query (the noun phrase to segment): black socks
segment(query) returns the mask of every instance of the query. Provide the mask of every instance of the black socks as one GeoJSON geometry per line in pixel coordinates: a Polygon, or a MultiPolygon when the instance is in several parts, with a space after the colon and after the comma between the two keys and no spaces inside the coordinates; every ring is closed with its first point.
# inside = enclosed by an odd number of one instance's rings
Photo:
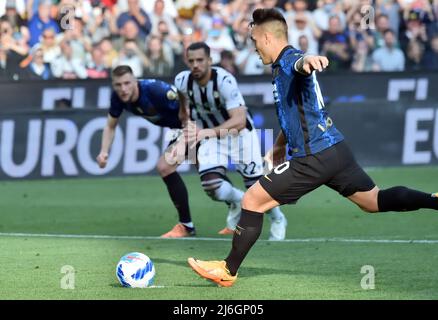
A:
{"type": "Polygon", "coordinates": [[[434,209],[438,210],[438,198],[434,197],[429,193],[426,193],[414,190],[401,186],[397,186],[384,190],[380,190],[378,194],[378,204],[379,212],[396,211],[412,211],[424,208],[434,209]]]}
{"type": "Polygon", "coordinates": [[[173,173],[167,176],[162,178],[166,185],[170,196],[178,212],[179,218],[180,223],[187,223],[191,222],[191,217],[190,213],[188,197],[188,193],[184,182],[181,177],[177,172],[173,172],[173,173]]]}
{"type": "Polygon", "coordinates": [[[263,213],[260,213],[242,209],[240,218],[233,236],[232,244],[232,248],[228,256],[225,260],[231,275],[235,275],[242,262],[249,251],[260,235],[262,230],[263,222],[263,213]]]}

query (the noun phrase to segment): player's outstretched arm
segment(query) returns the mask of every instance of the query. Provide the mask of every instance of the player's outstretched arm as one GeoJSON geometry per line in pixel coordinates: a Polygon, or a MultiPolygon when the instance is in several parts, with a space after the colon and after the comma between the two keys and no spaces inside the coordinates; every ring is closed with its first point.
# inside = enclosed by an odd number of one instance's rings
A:
{"type": "Polygon", "coordinates": [[[328,67],[329,63],[329,62],[328,58],[324,56],[306,55],[305,56],[298,60],[295,66],[296,71],[303,74],[308,75],[310,75],[313,71],[317,71],[321,72],[326,68],[328,67]]]}
{"type": "Polygon", "coordinates": [[[105,168],[108,158],[109,154],[109,150],[113,142],[116,127],[118,122],[118,118],[115,118],[108,114],[107,123],[103,131],[102,137],[101,148],[100,152],[96,159],[100,168],[105,168]]]}

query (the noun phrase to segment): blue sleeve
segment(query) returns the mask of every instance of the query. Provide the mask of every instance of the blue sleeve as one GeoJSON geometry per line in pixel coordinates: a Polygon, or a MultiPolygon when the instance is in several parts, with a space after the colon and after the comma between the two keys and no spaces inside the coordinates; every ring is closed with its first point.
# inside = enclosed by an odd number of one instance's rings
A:
{"type": "Polygon", "coordinates": [[[111,101],[109,110],[109,114],[113,117],[115,118],[119,118],[123,111],[123,108],[122,103],[118,98],[115,92],[113,92],[111,97],[111,101]]]}

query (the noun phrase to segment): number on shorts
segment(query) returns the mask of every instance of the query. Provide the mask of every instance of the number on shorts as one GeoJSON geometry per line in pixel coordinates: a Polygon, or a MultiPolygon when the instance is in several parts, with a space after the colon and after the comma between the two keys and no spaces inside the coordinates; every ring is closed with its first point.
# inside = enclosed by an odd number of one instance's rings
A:
{"type": "Polygon", "coordinates": [[[290,165],[290,162],[288,161],[286,162],[285,162],[275,168],[274,171],[275,174],[281,174],[288,169],[289,169],[290,165]]]}
{"type": "Polygon", "coordinates": [[[256,163],[252,161],[252,162],[248,163],[250,164],[245,164],[244,167],[243,172],[244,174],[250,176],[248,175],[252,175],[256,173],[255,172],[256,163]],[[251,169],[251,170],[248,169],[252,168],[251,169]]]}

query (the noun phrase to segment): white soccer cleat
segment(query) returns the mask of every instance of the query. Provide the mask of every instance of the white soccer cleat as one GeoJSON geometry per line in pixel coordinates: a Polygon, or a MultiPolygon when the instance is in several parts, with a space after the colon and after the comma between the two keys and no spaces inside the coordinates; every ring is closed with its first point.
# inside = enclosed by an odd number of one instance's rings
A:
{"type": "Polygon", "coordinates": [[[226,219],[227,228],[231,230],[235,230],[236,227],[241,215],[241,206],[240,202],[236,202],[238,203],[231,203],[229,207],[229,210],[228,215],[226,219]]]}
{"type": "Polygon", "coordinates": [[[287,220],[283,213],[282,213],[280,218],[274,219],[273,220],[272,215],[269,215],[269,216],[271,223],[269,238],[270,241],[280,241],[285,239],[286,235],[287,220]]]}

